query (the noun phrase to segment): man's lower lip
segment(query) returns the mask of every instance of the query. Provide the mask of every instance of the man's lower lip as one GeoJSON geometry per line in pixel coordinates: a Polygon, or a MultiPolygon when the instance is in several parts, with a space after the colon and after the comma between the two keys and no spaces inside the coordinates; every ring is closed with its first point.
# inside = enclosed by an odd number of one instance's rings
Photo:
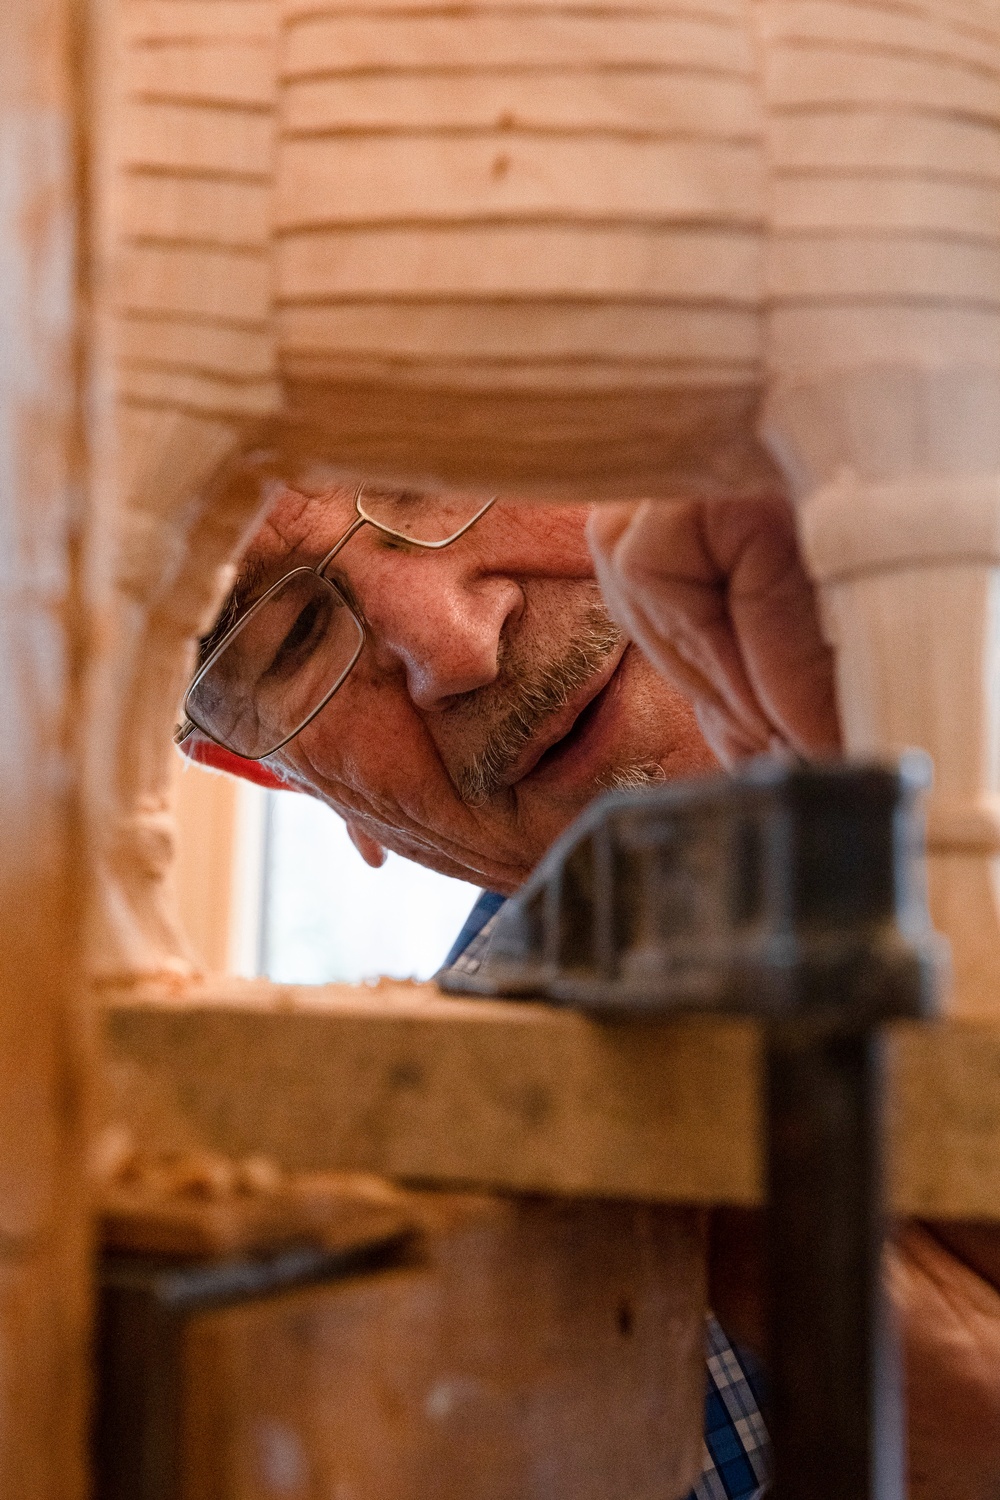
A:
{"type": "Polygon", "coordinates": [[[567,772],[572,761],[581,760],[585,761],[593,739],[603,726],[604,711],[610,698],[615,694],[621,665],[620,661],[611,677],[598,694],[581,713],[567,734],[548,749],[522,781],[534,781],[567,772]]]}

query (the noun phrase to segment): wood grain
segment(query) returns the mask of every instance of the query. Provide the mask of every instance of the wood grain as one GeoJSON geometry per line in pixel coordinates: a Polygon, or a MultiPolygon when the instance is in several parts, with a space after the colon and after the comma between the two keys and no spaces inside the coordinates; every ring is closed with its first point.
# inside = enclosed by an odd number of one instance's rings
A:
{"type": "MultiPolygon", "coordinates": [[[[382,982],[377,990],[346,986],[295,988],[233,982],[171,1000],[165,995],[115,1002],[107,1012],[110,1055],[147,1077],[206,1143],[235,1157],[261,1150],[291,1169],[364,1169],[407,1179],[533,1192],[646,1199],[664,1202],[751,1205],[761,1202],[761,1040],[751,1023],[691,1020],[630,1026],[605,1025],[540,1005],[443,999],[432,987],[382,982]]],[[[892,1202],[898,1214],[1000,1221],[1000,1027],[957,1021],[893,1027],[889,1044],[892,1202]]]]}
{"type": "Polygon", "coordinates": [[[77,7],[57,0],[0,7],[0,677],[3,703],[0,761],[0,1280],[0,1492],[33,1500],[82,1500],[87,1491],[89,1251],[84,1171],[89,1100],[90,1035],[82,1001],[82,893],[89,879],[81,791],[84,651],[93,599],[84,583],[79,532],[92,496],[91,412],[103,393],[99,369],[88,389],[81,353],[86,306],[95,289],[85,251],[89,213],[78,192],[88,143],[82,109],[89,38],[77,7]]]}
{"type": "Polygon", "coordinates": [[[425,1245],[411,1265],[192,1319],[185,1334],[186,1448],[184,1500],[239,1494],[242,1500],[349,1495],[355,1500],[453,1500],[670,1500],[686,1493],[700,1466],[704,1365],[700,1237],[692,1214],[637,1205],[465,1199],[422,1194],[425,1245]]]}

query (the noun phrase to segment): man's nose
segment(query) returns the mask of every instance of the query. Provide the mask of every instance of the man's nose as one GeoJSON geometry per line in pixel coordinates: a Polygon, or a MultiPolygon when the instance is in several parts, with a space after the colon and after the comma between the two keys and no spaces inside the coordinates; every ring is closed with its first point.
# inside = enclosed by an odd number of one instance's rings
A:
{"type": "Polygon", "coordinates": [[[405,555],[390,559],[369,581],[362,603],[371,630],[372,663],[382,672],[404,671],[409,698],[423,711],[444,710],[456,698],[492,683],[497,677],[502,638],[523,612],[524,601],[520,586],[510,577],[461,568],[458,559],[442,554],[405,555]]]}

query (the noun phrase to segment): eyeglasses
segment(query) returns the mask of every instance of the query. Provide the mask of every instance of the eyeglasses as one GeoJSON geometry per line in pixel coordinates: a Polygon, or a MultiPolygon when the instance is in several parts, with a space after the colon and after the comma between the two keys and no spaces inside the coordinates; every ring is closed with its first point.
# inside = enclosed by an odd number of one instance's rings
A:
{"type": "Polygon", "coordinates": [[[369,525],[396,542],[424,550],[441,550],[461,538],[492,506],[496,497],[483,504],[481,497],[368,491],[361,485],[354,496],[355,520],[315,568],[297,567],[285,574],[226,632],[194,676],[184,700],[185,721],[173,736],[178,745],[197,729],[219,745],[244,759],[259,760],[275,752],[302,731],[338,691],[359,659],[367,637],[365,623],[337,584],[323,575],[330,563],[362,526],[369,525]]]}

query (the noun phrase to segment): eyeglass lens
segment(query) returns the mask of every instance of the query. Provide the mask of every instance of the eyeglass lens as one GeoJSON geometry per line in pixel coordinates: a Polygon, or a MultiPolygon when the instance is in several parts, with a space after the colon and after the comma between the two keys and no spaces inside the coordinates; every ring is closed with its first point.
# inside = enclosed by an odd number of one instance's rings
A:
{"type": "MultiPolygon", "coordinates": [[[[285,577],[247,613],[214,661],[196,677],[184,704],[187,717],[214,740],[244,758],[261,759],[295,734],[325,702],[353,665],[364,639],[363,630],[334,585],[314,571],[302,567],[285,577]]],[[[367,521],[417,544],[441,546],[456,538],[490,506],[480,495],[437,495],[383,490],[367,486],[359,493],[358,510],[367,521]]]]}
{"type": "Polygon", "coordinates": [[[186,704],[186,713],[198,727],[239,756],[254,759],[267,755],[302,727],[349,670],[363,641],[363,630],[334,586],[311,570],[299,569],[287,576],[249,612],[222,652],[193,683],[186,704]]]}

